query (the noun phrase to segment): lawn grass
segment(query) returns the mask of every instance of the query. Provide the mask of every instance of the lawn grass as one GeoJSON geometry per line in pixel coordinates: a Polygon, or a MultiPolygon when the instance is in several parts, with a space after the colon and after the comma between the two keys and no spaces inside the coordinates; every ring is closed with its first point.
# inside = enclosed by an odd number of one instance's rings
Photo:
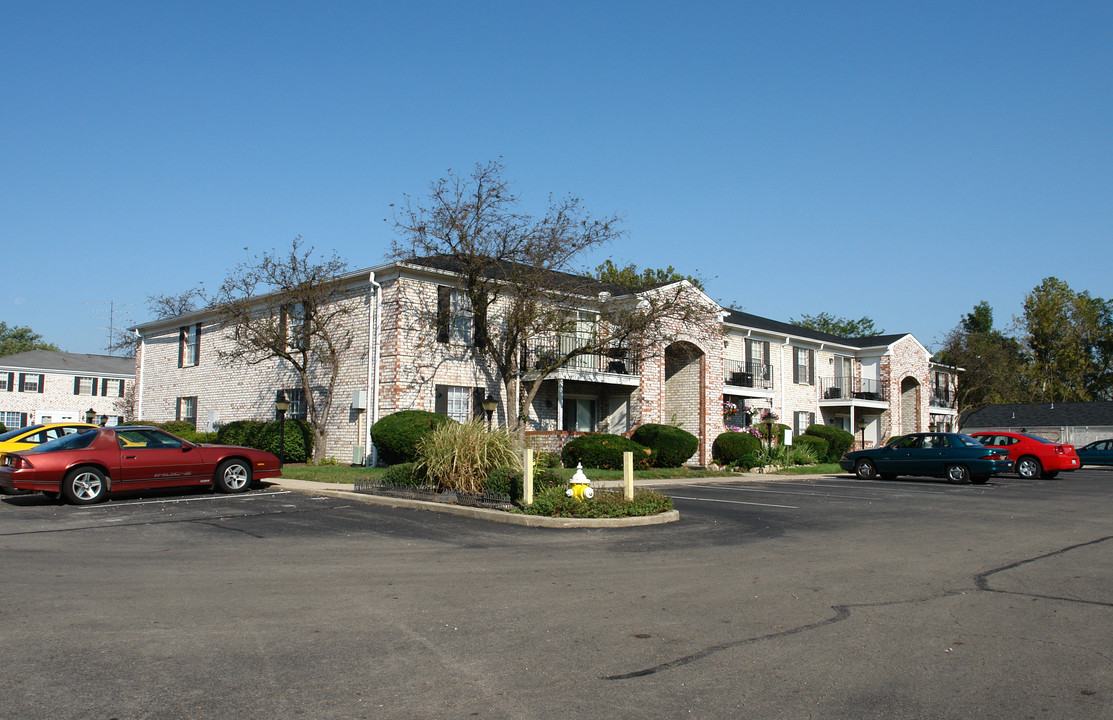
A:
{"type": "Polygon", "coordinates": [[[786,475],[802,475],[825,474],[844,474],[844,472],[837,463],[823,463],[815,465],[787,467],[776,471],[771,474],[786,475]]]}

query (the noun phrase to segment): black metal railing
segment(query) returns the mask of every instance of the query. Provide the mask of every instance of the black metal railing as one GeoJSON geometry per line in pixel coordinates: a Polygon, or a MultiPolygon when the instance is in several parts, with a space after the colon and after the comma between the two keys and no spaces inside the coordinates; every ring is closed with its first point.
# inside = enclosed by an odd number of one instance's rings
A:
{"type": "Polygon", "coordinates": [[[888,392],[886,387],[877,380],[858,378],[850,376],[820,378],[820,387],[821,399],[854,399],[888,401],[888,392]]]}
{"type": "Polygon", "coordinates": [[[573,356],[563,365],[562,369],[630,375],[638,375],[638,362],[629,349],[619,344],[604,345],[600,348],[596,339],[589,334],[564,333],[548,339],[536,339],[527,345],[525,354],[526,370],[536,370],[552,367],[559,359],[580,348],[589,347],[598,348],[601,352],[578,354],[573,356]]]}
{"type": "Polygon", "coordinates": [[[951,393],[937,389],[932,394],[929,400],[930,407],[956,409],[956,399],[951,393]]]}
{"type": "Polygon", "coordinates": [[[731,386],[767,389],[773,389],[773,375],[771,366],[754,360],[750,362],[724,359],[724,383],[731,386]]]}

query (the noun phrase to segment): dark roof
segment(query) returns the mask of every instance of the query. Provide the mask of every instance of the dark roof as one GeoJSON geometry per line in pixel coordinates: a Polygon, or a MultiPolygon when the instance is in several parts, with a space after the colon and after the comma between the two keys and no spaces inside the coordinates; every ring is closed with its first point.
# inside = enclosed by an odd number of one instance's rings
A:
{"type": "Polygon", "coordinates": [[[80,354],[41,350],[34,350],[0,357],[0,367],[30,370],[44,370],[72,374],[85,373],[99,375],[105,374],[134,376],[135,370],[135,362],[134,358],[92,354],[80,354]]]}
{"type": "Polygon", "coordinates": [[[728,310],[726,317],[726,323],[761,329],[781,334],[793,335],[822,342],[840,344],[858,348],[886,346],[906,336],[906,333],[853,338],[847,338],[784,322],[774,320],[736,310],[728,310]]]}
{"type": "Polygon", "coordinates": [[[1113,426],[1113,402],[1070,402],[1003,404],[987,406],[964,415],[961,422],[962,427],[982,428],[1027,427],[1100,426],[1113,426]]]}
{"type": "MultiPolygon", "coordinates": [[[[595,295],[601,292],[607,292],[616,296],[629,294],[630,290],[619,285],[604,282],[585,275],[550,270],[542,272],[546,280],[545,285],[551,289],[588,296],[595,295]]],[[[433,269],[462,273],[465,267],[463,261],[451,255],[437,255],[425,257],[408,259],[403,262],[433,269]]],[[[507,261],[494,261],[486,273],[487,277],[494,279],[511,279],[521,276],[522,272],[527,272],[532,278],[537,271],[534,267],[507,261]]]]}

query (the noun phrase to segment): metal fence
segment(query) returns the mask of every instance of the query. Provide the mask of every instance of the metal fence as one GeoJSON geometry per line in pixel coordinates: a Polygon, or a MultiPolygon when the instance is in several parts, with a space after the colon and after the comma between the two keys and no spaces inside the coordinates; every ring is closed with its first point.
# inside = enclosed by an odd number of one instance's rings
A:
{"type": "Polygon", "coordinates": [[[724,383],[731,386],[757,388],[769,390],[773,388],[773,379],[772,366],[758,361],[724,360],[724,383]]]}
{"type": "Polygon", "coordinates": [[[860,378],[849,376],[820,378],[820,391],[822,399],[856,399],[882,401],[888,400],[888,389],[877,380],[860,378]]]}
{"type": "Polygon", "coordinates": [[[386,483],[376,479],[357,479],[354,485],[354,491],[359,493],[466,506],[506,510],[515,506],[509,494],[491,493],[464,493],[452,490],[440,490],[434,486],[424,485],[402,485],[386,483]]]}
{"type": "MultiPolygon", "coordinates": [[[[598,341],[594,336],[584,333],[564,333],[547,339],[537,339],[528,344],[526,350],[526,368],[531,369],[539,369],[549,367],[559,359],[580,348],[597,346],[598,341]]],[[[638,364],[629,349],[618,344],[603,346],[600,353],[587,353],[574,356],[563,367],[568,369],[595,372],[634,375],[638,374],[638,364]]]]}

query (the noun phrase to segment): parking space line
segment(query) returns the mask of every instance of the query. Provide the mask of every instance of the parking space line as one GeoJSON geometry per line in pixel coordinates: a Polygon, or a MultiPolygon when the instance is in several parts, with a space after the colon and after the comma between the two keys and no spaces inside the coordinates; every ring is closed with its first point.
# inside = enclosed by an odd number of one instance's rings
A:
{"type": "Polygon", "coordinates": [[[777,504],[752,502],[733,500],[679,496],[673,495],[671,499],[689,500],[699,502],[706,502],[734,504],[791,509],[799,509],[798,506],[781,505],[777,504]]]}
{"type": "MultiPolygon", "coordinates": [[[[801,496],[809,496],[830,497],[829,493],[824,493],[784,490],[769,488],[759,488],[747,486],[729,486],[729,489],[744,492],[776,494],[783,494],[801,496]]],[[[872,497],[845,495],[839,495],[838,498],[843,499],[852,499],[872,501],[877,498],[872,497]]],[[[687,487],[695,487],[705,489],[720,489],[725,486],[707,485],[690,485],[687,487]]],[[[801,485],[800,488],[817,487],[810,485],[801,485]]]]}
{"type": "MultiPolygon", "coordinates": [[[[255,493],[240,495],[220,494],[200,497],[155,499],[130,502],[125,500],[117,502],[114,506],[121,507],[151,504],[164,504],[222,500],[239,500],[243,501],[278,495],[288,494],[292,492],[288,490],[266,490],[255,493]]],[[[102,508],[113,507],[113,504],[98,506],[102,508]]]]}

